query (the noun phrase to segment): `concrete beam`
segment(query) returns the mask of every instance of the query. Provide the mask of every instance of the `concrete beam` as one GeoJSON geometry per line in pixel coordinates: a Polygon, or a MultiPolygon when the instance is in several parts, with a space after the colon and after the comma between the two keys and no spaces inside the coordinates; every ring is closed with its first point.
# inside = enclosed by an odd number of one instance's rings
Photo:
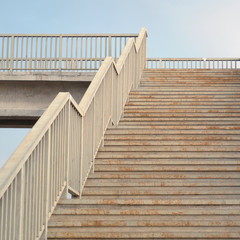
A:
{"type": "Polygon", "coordinates": [[[0,127],[28,127],[33,125],[53,100],[59,92],[70,92],[74,99],[79,103],[88,87],[95,74],[93,73],[21,73],[16,73],[12,74],[6,73],[0,73],[0,127]]]}

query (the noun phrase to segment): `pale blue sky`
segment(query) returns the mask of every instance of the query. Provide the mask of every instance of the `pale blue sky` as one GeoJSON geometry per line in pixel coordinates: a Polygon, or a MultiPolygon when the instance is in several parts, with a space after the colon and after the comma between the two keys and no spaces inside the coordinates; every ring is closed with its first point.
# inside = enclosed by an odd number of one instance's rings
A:
{"type": "MultiPolygon", "coordinates": [[[[0,33],[138,33],[144,25],[148,30],[148,57],[240,57],[240,32],[239,28],[240,22],[240,0],[120,0],[43,0],[39,1],[27,0],[1,0],[0,29],[0,33]]],[[[10,154],[24,135],[25,131],[8,133],[9,143],[6,143],[6,130],[3,132],[0,128],[0,165],[10,154]]]]}

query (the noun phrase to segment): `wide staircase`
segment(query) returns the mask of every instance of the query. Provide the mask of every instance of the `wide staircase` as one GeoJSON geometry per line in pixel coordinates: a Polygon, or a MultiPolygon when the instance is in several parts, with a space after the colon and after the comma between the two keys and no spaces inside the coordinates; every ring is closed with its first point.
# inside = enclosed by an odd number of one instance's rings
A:
{"type": "Polygon", "coordinates": [[[144,70],[139,88],[131,91],[122,117],[118,126],[108,128],[104,138],[104,146],[99,151],[95,160],[94,173],[90,174],[83,191],[81,199],[62,199],[58,204],[48,224],[48,239],[55,239],[227,239],[240,239],[240,72],[235,70],[196,70],[144,70]]]}

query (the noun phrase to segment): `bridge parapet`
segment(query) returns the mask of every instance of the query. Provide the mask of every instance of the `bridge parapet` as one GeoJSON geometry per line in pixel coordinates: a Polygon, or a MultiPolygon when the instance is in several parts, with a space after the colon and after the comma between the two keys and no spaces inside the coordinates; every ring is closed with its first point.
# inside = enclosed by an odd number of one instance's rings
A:
{"type": "Polygon", "coordinates": [[[147,61],[146,67],[149,69],[240,69],[240,58],[148,58],[147,61]]]}
{"type": "Polygon", "coordinates": [[[107,56],[112,56],[116,61],[120,56],[129,38],[137,39],[138,34],[0,34],[0,72],[50,72],[67,72],[71,71],[75,72],[80,71],[97,71],[107,56]]]}

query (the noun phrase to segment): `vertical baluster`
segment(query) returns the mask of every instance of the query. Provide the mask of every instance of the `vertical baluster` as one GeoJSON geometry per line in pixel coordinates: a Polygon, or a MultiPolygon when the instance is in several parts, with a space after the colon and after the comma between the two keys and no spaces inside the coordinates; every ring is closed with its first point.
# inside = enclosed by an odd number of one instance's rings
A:
{"type": "Polygon", "coordinates": [[[13,204],[12,200],[13,184],[14,183],[11,183],[8,189],[9,206],[8,211],[8,220],[9,224],[8,231],[8,239],[12,239],[12,236],[11,235],[13,230],[13,226],[12,211],[13,210],[12,207],[12,202],[13,204]]]}
{"type": "Polygon", "coordinates": [[[36,164],[36,170],[35,174],[36,182],[35,186],[36,188],[35,196],[36,201],[35,208],[35,235],[33,236],[39,236],[40,229],[39,228],[39,215],[40,215],[39,211],[40,193],[41,189],[40,182],[40,163],[41,159],[40,158],[40,154],[42,146],[42,140],[41,140],[38,145],[36,151],[36,161],[35,166],[36,164]]]}
{"type": "Polygon", "coordinates": [[[98,41],[98,37],[96,35],[95,40],[95,61],[94,68],[97,69],[97,60],[98,54],[97,52],[98,48],[97,50],[98,43],[97,45],[98,41]]]}
{"type": "Polygon", "coordinates": [[[26,195],[24,205],[24,215],[23,232],[23,236],[27,239],[29,224],[29,199],[30,199],[29,195],[30,189],[29,183],[30,177],[29,179],[30,163],[30,159],[28,159],[25,164],[25,193],[26,195]]]}
{"type": "Polygon", "coordinates": [[[16,177],[13,182],[12,185],[13,183],[12,199],[13,197],[12,214],[13,212],[12,221],[13,228],[12,231],[12,239],[16,239],[17,223],[17,219],[16,221],[17,216],[15,215],[18,215],[17,210],[16,208],[18,199],[17,192],[17,183],[18,177],[16,177]]]}
{"type": "Polygon", "coordinates": [[[35,57],[34,68],[35,72],[37,68],[38,56],[38,37],[36,37],[36,46],[35,57]]]}
{"type": "Polygon", "coordinates": [[[54,62],[55,62],[54,66],[55,70],[53,71],[57,71],[58,67],[57,66],[57,60],[58,62],[57,57],[57,53],[58,49],[57,51],[58,47],[58,38],[59,37],[55,36],[55,57],[54,62]]]}
{"type": "Polygon", "coordinates": [[[121,55],[122,49],[122,37],[120,35],[119,39],[120,41],[119,54],[118,59],[121,55]]]}
{"type": "Polygon", "coordinates": [[[33,42],[34,38],[32,35],[31,40],[31,46],[30,50],[31,48],[30,55],[30,72],[33,68],[32,64],[33,58],[33,42]]]}
{"type": "Polygon", "coordinates": [[[61,34],[59,37],[59,60],[58,71],[61,72],[62,70],[62,61],[63,55],[62,57],[63,52],[62,54],[63,48],[63,37],[61,34]]]}
{"type": "Polygon", "coordinates": [[[52,42],[53,38],[51,35],[50,40],[50,69],[47,69],[51,71],[52,69],[52,42]]]}
{"type": "Polygon", "coordinates": [[[8,217],[9,201],[8,196],[8,192],[9,190],[7,189],[4,195],[5,195],[4,203],[5,203],[4,215],[3,219],[4,217],[3,232],[3,240],[6,239],[8,239],[7,234],[9,233],[7,232],[9,228],[8,221],[9,223],[8,217]]]}
{"type": "Polygon", "coordinates": [[[5,36],[1,37],[2,50],[1,54],[2,52],[1,59],[1,63],[0,68],[3,70],[5,68],[4,59],[4,45],[5,37],[3,37],[5,36]]]}
{"type": "Polygon", "coordinates": [[[19,44],[19,37],[16,36],[16,41],[17,39],[16,46],[16,61],[15,68],[17,72],[18,66],[18,56],[19,46],[18,48],[19,44]]]}
{"type": "Polygon", "coordinates": [[[0,199],[0,239],[3,240],[4,222],[4,212],[5,208],[4,201],[4,194],[0,199]]]}
{"type": "Polygon", "coordinates": [[[108,57],[107,56],[107,37],[105,37],[105,57],[104,58],[108,57]]]}
{"type": "Polygon", "coordinates": [[[40,41],[40,54],[39,67],[38,65],[39,69],[40,69],[44,68],[42,66],[42,57],[43,43],[43,36],[41,36],[40,41]]]}
{"type": "Polygon", "coordinates": [[[108,44],[109,44],[108,49],[108,56],[112,56],[112,36],[110,35],[109,34],[108,41],[109,39],[108,44]]]}
{"type": "Polygon", "coordinates": [[[32,186],[33,184],[33,167],[32,154],[29,158],[29,192],[25,194],[28,194],[29,200],[29,204],[28,208],[29,206],[28,213],[28,228],[27,237],[28,235],[27,239],[32,239],[31,233],[32,227],[31,215],[32,211],[32,200],[31,196],[33,196],[32,186]]]}
{"type": "Polygon", "coordinates": [[[45,67],[44,65],[45,70],[45,72],[48,67],[48,38],[46,35],[45,40],[45,67]]]}
{"type": "Polygon", "coordinates": [[[85,48],[85,69],[87,69],[88,65],[88,54],[87,49],[88,41],[88,37],[86,37],[85,48]]]}
{"type": "Polygon", "coordinates": [[[7,40],[7,47],[6,51],[7,49],[6,56],[7,70],[9,71],[10,70],[10,66],[8,65],[10,65],[9,60],[9,38],[10,38],[8,35],[7,40]]]}
{"type": "Polygon", "coordinates": [[[71,42],[71,69],[73,69],[73,60],[74,62],[73,57],[73,41],[74,37],[72,35],[71,42]]]}
{"type": "Polygon", "coordinates": [[[67,71],[68,68],[68,43],[69,37],[66,37],[66,64],[65,67],[67,71]]]}
{"type": "Polygon", "coordinates": [[[43,198],[42,200],[43,186],[43,182],[42,182],[44,178],[43,177],[43,170],[42,166],[43,160],[43,150],[44,148],[45,134],[42,138],[41,142],[39,144],[39,156],[38,167],[37,167],[39,175],[38,176],[38,197],[37,214],[37,233],[39,234],[42,229],[42,206],[43,198]]]}
{"type": "Polygon", "coordinates": [[[24,240],[26,239],[24,233],[23,235],[24,222],[26,221],[24,217],[24,210],[26,197],[25,192],[25,176],[26,162],[25,164],[22,168],[18,174],[16,178],[15,187],[15,202],[16,200],[15,206],[16,211],[15,209],[16,216],[15,214],[16,224],[16,228],[13,239],[24,240]]]}
{"type": "Polygon", "coordinates": [[[115,37],[115,62],[117,62],[117,37],[115,37]]]}
{"type": "Polygon", "coordinates": [[[50,204],[50,199],[51,185],[50,171],[51,153],[50,155],[52,141],[51,140],[51,133],[52,125],[48,130],[45,136],[46,136],[45,141],[45,146],[44,157],[43,172],[44,176],[43,185],[44,188],[43,195],[44,204],[42,205],[43,207],[43,217],[44,231],[42,235],[42,239],[47,239],[47,226],[49,214],[50,204]]]}
{"type": "Polygon", "coordinates": [[[34,151],[33,156],[33,192],[32,199],[33,203],[32,214],[32,239],[34,239],[37,233],[36,232],[36,222],[37,218],[36,214],[37,206],[37,187],[38,189],[37,180],[38,176],[37,171],[37,163],[39,159],[38,158],[38,151],[39,145],[37,145],[34,151]]]}
{"type": "Polygon", "coordinates": [[[92,43],[92,39],[94,38],[90,37],[90,69],[92,69],[92,46],[93,48],[92,43]]]}
{"type": "Polygon", "coordinates": [[[23,46],[25,45],[23,45],[25,37],[24,39],[24,36],[22,36],[21,41],[21,64],[20,68],[22,71],[23,67],[23,46]]]}
{"type": "Polygon", "coordinates": [[[100,37],[100,61],[99,68],[101,66],[102,62],[102,37],[100,37]]]}
{"type": "Polygon", "coordinates": [[[79,38],[81,39],[81,54],[80,52],[81,56],[81,59],[80,57],[81,60],[80,59],[81,62],[80,70],[81,69],[82,71],[83,67],[83,37],[79,38]]]}
{"type": "Polygon", "coordinates": [[[76,50],[75,59],[76,59],[75,66],[76,71],[78,68],[78,39],[80,38],[76,37],[75,40],[76,38],[76,50]]]}

